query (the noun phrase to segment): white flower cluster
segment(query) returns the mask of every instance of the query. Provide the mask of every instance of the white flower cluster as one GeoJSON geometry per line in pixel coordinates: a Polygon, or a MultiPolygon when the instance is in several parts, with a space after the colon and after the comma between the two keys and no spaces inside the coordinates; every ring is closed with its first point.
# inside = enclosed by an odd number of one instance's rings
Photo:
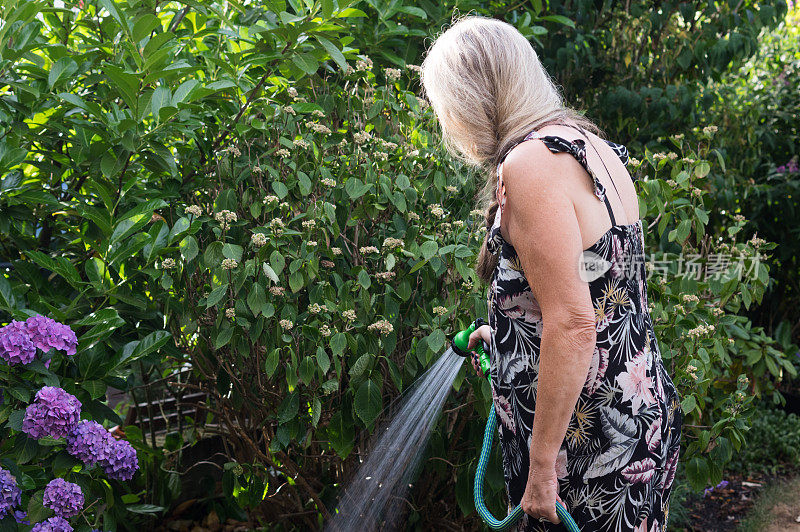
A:
{"type": "Polygon", "coordinates": [[[356,311],[352,309],[349,309],[342,312],[342,316],[348,321],[353,321],[355,320],[357,316],[356,311]]]}
{"type": "Polygon", "coordinates": [[[407,64],[406,67],[407,69],[421,74],[422,70],[421,66],[412,64],[407,64]]]}
{"type": "Polygon", "coordinates": [[[383,335],[387,335],[393,331],[393,327],[392,324],[385,320],[380,320],[376,322],[371,324],[367,328],[371,331],[377,331],[383,335]]]}
{"type": "Polygon", "coordinates": [[[692,364],[688,364],[690,365],[687,365],[686,370],[687,374],[694,380],[698,379],[696,372],[697,372],[698,368],[692,364]]]}
{"type": "Polygon", "coordinates": [[[238,262],[234,259],[227,258],[222,260],[221,265],[223,269],[230,270],[234,269],[238,266],[238,262]]]}
{"type": "Polygon", "coordinates": [[[433,313],[438,316],[442,316],[446,314],[448,311],[446,307],[442,306],[437,306],[432,309],[433,313]]]}
{"type": "Polygon", "coordinates": [[[221,223],[226,222],[234,222],[238,220],[237,214],[231,211],[227,210],[222,210],[215,214],[215,220],[221,223]]]}
{"type": "Polygon", "coordinates": [[[374,246],[364,246],[358,249],[361,254],[377,253],[380,251],[374,246]]]}
{"type": "Polygon", "coordinates": [[[263,204],[273,203],[274,202],[278,202],[279,198],[277,196],[273,195],[268,195],[263,198],[263,204]]]}
{"type": "Polygon", "coordinates": [[[285,158],[287,158],[291,156],[291,154],[289,150],[285,148],[279,148],[275,153],[278,157],[285,158]]]}
{"type": "Polygon", "coordinates": [[[308,148],[310,145],[306,140],[302,139],[294,139],[293,142],[294,145],[301,148],[308,148]]]}
{"type": "Polygon", "coordinates": [[[369,132],[365,131],[359,131],[354,134],[354,139],[357,144],[362,144],[366,142],[372,138],[371,134],[369,132]]]}
{"type": "Polygon", "coordinates": [[[310,313],[314,314],[318,314],[323,311],[328,311],[328,310],[325,304],[321,305],[317,303],[313,303],[307,307],[310,313]]]}
{"type": "Polygon", "coordinates": [[[382,139],[378,139],[379,144],[385,149],[389,151],[395,150],[398,146],[396,143],[382,139]]]}
{"type": "Polygon", "coordinates": [[[743,215],[739,214],[737,214],[733,216],[733,219],[737,222],[744,222],[746,219],[743,215]]]}
{"type": "Polygon", "coordinates": [[[289,87],[287,90],[288,93],[290,97],[295,98],[297,98],[298,94],[298,91],[293,87],[289,87]]]}
{"type": "Polygon", "coordinates": [[[280,286],[271,286],[269,290],[272,296],[280,296],[284,295],[285,291],[285,288],[280,286]]]}
{"type": "Polygon", "coordinates": [[[757,248],[765,244],[767,240],[760,238],[754,236],[747,242],[753,247],[757,248]]]}
{"type": "Polygon", "coordinates": [[[688,330],[687,335],[691,338],[698,338],[705,335],[710,334],[715,330],[715,325],[705,325],[701,324],[695,328],[688,330]]]}
{"type": "Polygon", "coordinates": [[[310,128],[315,132],[325,134],[331,134],[332,132],[330,128],[325,125],[321,124],[315,122],[307,121],[306,126],[310,128]]]}
{"type": "Polygon", "coordinates": [[[327,324],[323,324],[320,328],[320,332],[323,337],[329,337],[332,333],[329,326],[327,324]]]}
{"type": "Polygon", "coordinates": [[[335,267],[335,263],[329,260],[324,259],[320,261],[320,265],[321,265],[326,268],[331,268],[335,267]]]}
{"type": "Polygon", "coordinates": [[[336,247],[332,247],[331,249],[331,253],[336,256],[338,256],[342,255],[342,251],[341,248],[336,247]]]}
{"type": "Polygon", "coordinates": [[[375,277],[379,280],[384,282],[389,281],[395,277],[395,272],[393,271],[390,271],[386,272],[380,272],[375,274],[375,277]]]}
{"type": "Polygon", "coordinates": [[[641,161],[640,160],[633,157],[629,157],[629,164],[634,167],[638,167],[641,163],[641,161]]]}
{"type": "Polygon", "coordinates": [[[384,161],[388,160],[388,153],[384,152],[375,152],[375,154],[374,154],[376,158],[382,161],[384,161]]]}
{"type": "Polygon", "coordinates": [[[454,193],[458,191],[457,187],[456,187],[452,185],[447,185],[449,186],[445,186],[445,190],[448,192],[454,193]]]}
{"type": "Polygon", "coordinates": [[[332,188],[336,186],[336,181],[330,178],[323,178],[320,183],[328,187],[332,188]]]}
{"type": "Polygon", "coordinates": [[[453,225],[459,228],[462,228],[464,225],[464,221],[460,220],[457,220],[453,222],[453,225]]]}
{"type": "Polygon", "coordinates": [[[200,206],[195,205],[191,205],[186,207],[185,212],[194,216],[199,216],[202,214],[202,210],[200,206]]]}
{"type": "Polygon", "coordinates": [[[391,82],[399,80],[401,75],[401,70],[394,68],[385,68],[384,71],[387,80],[391,82]]]}
{"type": "Polygon", "coordinates": [[[262,233],[254,233],[251,237],[251,243],[256,247],[260,247],[264,246],[267,242],[267,236],[262,233]]]}
{"type": "Polygon", "coordinates": [[[311,219],[307,220],[302,221],[302,225],[304,229],[313,229],[316,225],[316,224],[315,220],[311,219]]]}
{"type": "Polygon", "coordinates": [[[356,61],[356,71],[365,71],[373,69],[373,62],[369,57],[365,56],[363,58],[356,61]]]}
{"type": "Polygon", "coordinates": [[[162,268],[166,270],[173,269],[176,267],[176,261],[172,258],[165,258],[162,262],[162,268]]]}
{"type": "Polygon", "coordinates": [[[318,243],[317,242],[317,241],[310,240],[306,242],[306,246],[309,247],[316,247],[318,243]]]}
{"type": "Polygon", "coordinates": [[[667,156],[665,153],[661,152],[658,152],[653,154],[653,159],[657,161],[667,158],[667,156]]]}
{"type": "Polygon", "coordinates": [[[712,135],[712,134],[717,132],[718,131],[718,127],[714,125],[710,125],[703,128],[703,132],[708,135],[712,135]]]}
{"type": "Polygon", "coordinates": [[[227,318],[231,319],[235,318],[236,314],[235,308],[228,308],[225,310],[225,314],[227,318]]]}
{"type": "Polygon", "coordinates": [[[473,216],[480,217],[484,216],[484,212],[482,210],[478,209],[474,209],[470,211],[470,215],[473,216]]]}
{"type": "Polygon", "coordinates": [[[682,300],[685,302],[692,302],[696,303],[700,301],[697,295],[691,294],[686,294],[682,296],[682,300]]]}
{"type": "Polygon", "coordinates": [[[287,105],[283,107],[283,111],[288,114],[294,116],[296,116],[296,112],[292,106],[291,105],[287,105]]]}
{"type": "Polygon", "coordinates": [[[430,206],[430,213],[437,217],[442,218],[446,215],[443,209],[440,204],[434,204],[430,206]]]}
{"type": "Polygon", "coordinates": [[[279,325],[284,329],[288,330],[292,329],[294,325],[292,321],[287,319],[283,319],[279,321],[279,325]]]}
{"type": "Polygon", "coordinates": [[[404,241],[400,239],[392,237],[386,237],[381,247],[390,248],[403,247],[404,241]]]}
{"type": "Polygon", "coordinates": [[[318,109],[316,109],[312,111],[312,116],[319,118],[323,118],[326,116],[324,112],[318,109]]]}

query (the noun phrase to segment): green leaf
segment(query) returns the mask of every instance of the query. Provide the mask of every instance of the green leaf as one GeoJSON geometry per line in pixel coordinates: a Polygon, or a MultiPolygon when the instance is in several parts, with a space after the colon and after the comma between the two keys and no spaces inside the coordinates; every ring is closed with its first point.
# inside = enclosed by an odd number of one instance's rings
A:
{"type": "Polygon", "coordinates": [[[105,396],[107,388],[106,384],[101,381],[96,380],[84,381],[86,382],[81,383],[81,387],[89,393],[92,399],[97,399],[105,396]]]}
{"type": "Polygon", "coordinates": [[[269,264],[265,262],[262,267],[264,273],[270,280],[276,284],[279,284],[279,278],[274,270],[269,264]]]}
{"type": "Polygon", "coordinates": [[[129,505],[125,507],[126,510],[133,513],[145,515],[150,514],[156,514],[161,513],[166,509],[163,507],[150,504],[139,504],[135,505],[129,505]]]}
{"type": "Polygon", "coordinates": [[[137,43],[149,35],[152,31],[161,26],[159,18],[152,14],[148,13],[139,17],[134,24],[132,31],[132,35],[133,41],[137,43]]]}
{"type": "Polygon", "coordinates": [[[307,385],[311,384],[316,370],[316,364],[310,356],[306,356],[302,361],[299,369],[300,375],[300,379],[307,385]]]}
{"type": "Polygon", "coordinates": [[[225,346],[230,340],[232,336],[234,331],[234,327],[228,327],[219,331],[218,332],[214,342],[215,348],[219,349],[225,346]]]}
{"type": "Polygon", "coordinates": [[[276,348],[270,352],[267,356],[265,360],[264,366],[265,372],[268,377],[272,377],[279,362],[279,358],[280,350],[276,348]]]}
{"type": "Polygon", "coordinates": [[[322,411],[322,404],[318,397],[314,397],[312,404],[312,426],[317,427],[322,411]]]}
{"type": "Polygon", "coordinates": [[[429,240],[420,245],[420,250],[422,254],[424,260],[428,260],[433,257],[437,253],[438,249],[438,245],[435,241],[429,240]]]}
{"type": "Polygon", "coordinates": [[[209,295],[206,302],[206,308],[210,308],[210,307],[215,305],[221,301],[226,294],[228,287],[228,283],[224,283],[218,287],[213,290],[209,295]]]}
{"type": "Polygon", "coordinates": [[[359,357],[353,365],[349,372],[352,379],[356,379],[361,376],[368,367],[373,359],[373,355],[370,353],[364,353],[359,357]]]}
{"type": "Polygon", "coordinates": [[[73,59],[68,56],[64,56],[54,63],[48,75],[48,87],[51,89],[62,79],[68,78],[77,71],[78,67],[77,63],[73,59]]]}
{"type": "Polygon", "coordinates": [[[365,380],[359,387],[355,396],[354,406],[356,413],[362,420],[368,426],[372,424],[381,412],[382,408],[382,397],[380,388],[373,380],[365,380]]]}
{"type": "Polygon", "coordinates": [[[266,293],[259,283],[254,283],[251,287],[250,292],[247,297],[247,303],[254,316],[258,316],[259,312],[261,312],[266,301],[266,293]]]}
{"type": "Polygon", "coordinates": [[[435,329],[427,338],[428,345],[433,352],[439,352],[443,347],[446,341],[446,336],[444,332],[440,329],[435,329]]]}
{"type": "Polygon", "coordinates": [[[290,275],[289,280],[289,286],[293,293],[298,292],[304,285],[304,279],[302,274],[298,271],[290,275]]]}
{"type": "Polygon", "coordinates": [[[329,346],[330,345],[332,352],[336,357],[340,355],[344,352],[346,345],[346,338],[344,333],[338,332],[331,337],[329,346]]]}
{"type": "Polygon", "coordinates": [[[193,236],[189,235],[182,239],[179,245],[180,251],[182,256],[187,263],[194,259],[197,255],[199,250],[198,246],[197,241],[193,236]]]}
{"type": "Polygon", "coordinates": [[[284,398],[278,409],[278,422],[282,424],[296,418],[299,412],[299,396],[297,392],[293,392],[284,398]]]}
{"type": "Polygon", "coordinates": [[[347,71],[347,63],[345,58],[341,51],[330,41],[318,35],[315,35],[316,40],[323,46],[330,56],[336,63],[342,71],[347,71]]]}

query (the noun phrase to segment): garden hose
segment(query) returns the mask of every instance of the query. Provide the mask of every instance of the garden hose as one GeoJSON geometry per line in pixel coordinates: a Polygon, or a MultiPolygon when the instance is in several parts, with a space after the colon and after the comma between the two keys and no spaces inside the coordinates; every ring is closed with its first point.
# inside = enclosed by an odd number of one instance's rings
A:
{"type": "MultiPolygon", "coordinates": [[[[490,512],[485,504],[483,492],[483,485],[487,465],[497,424],[495,409],[491,408],[488,417],[474,483],[474,501],[478,514],[490,529],[499,531],[506,530],[515,524],[523,515],[522,505],[518,505],[502,520],[496,519],[490,512]]],[[[456,353],[465,357],[470,356],[469,337],[477,328],[485,323],[482,319],[478,318],[470,327],[456,334],[451,342],[451,346],[456,353]]],[[[556,512],[563,525],[571,532],[580,532],[579,528],[567,510],[560,501],[556,501],[556,512]]],[[[479,363],[485,377],[489,380],[490,359],[487,353],[489,346],[482,340],[474,350],[478,355],[479,363]]]]}

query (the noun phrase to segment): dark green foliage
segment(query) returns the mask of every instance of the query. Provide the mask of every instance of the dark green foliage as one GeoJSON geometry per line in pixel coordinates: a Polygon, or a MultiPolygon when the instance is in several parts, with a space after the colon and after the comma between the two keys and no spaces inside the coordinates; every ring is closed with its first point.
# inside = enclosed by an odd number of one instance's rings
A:
{"type": "Polygon", "coordinates": [[[733,459],[730,466],[733,470],[747,474],[756,472],[783,473],[800,465],[800,416],[777,409],[759,409],[753,417],[750,429],[747,433],[748,445],[739,453],[733,459]]]}

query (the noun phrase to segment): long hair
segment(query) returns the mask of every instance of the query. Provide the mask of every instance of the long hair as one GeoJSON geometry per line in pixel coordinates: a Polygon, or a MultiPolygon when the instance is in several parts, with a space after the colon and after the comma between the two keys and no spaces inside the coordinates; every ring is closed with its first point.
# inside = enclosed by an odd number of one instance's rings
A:
{"type": "MultiPolygon", "coordinates": [[[[453,155],[482,170],[486,180],[477,197],[477,207],[484,211],[487,230],[493,223],[498,206],[496,168],[506,153],[529,133],[551,123],[568,121],[602,136],[600,128],[577,111],[567,106],[559,89],[543,67],[533,47],[515,27],[500,20],[479,16],[463,16],[438,37],[429,49],[423,62],[421,76],[424,91],[440,123],[443,143],[453,155]]],[[[497,265],[497,257],[488,252],[485,238],[475,268],[480,279],[488,284],[497,265]]]]}

